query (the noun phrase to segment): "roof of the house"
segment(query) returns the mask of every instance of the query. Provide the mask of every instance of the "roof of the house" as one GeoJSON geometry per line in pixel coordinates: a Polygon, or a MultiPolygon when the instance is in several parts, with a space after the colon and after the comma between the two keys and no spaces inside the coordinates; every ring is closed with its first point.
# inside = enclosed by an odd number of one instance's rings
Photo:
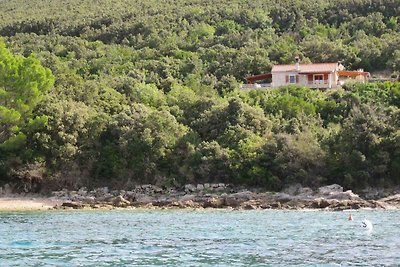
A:
{"type": "MultiPolygon", "coordinates": [[[[299,66],[299,73],[313,73],[332,72],[338,70],[339,70],[339,66],[337,62],[333,63],[320,63],[304,64],[300,63],[299,66]]],[[[289,72],[294,71],[292,72],[297,72],[295,65],[296,64],[290,64],[286,65],[274,65],[271,71],[272,72],[289,72]]]]}
{"type": "Polygon", "coordinates": [[[272,78],[272,74],[270,73],[264,73],[266,74],[262,74],[251,76],[249,76],[244,79],[246,79],[248,83],[253,83],[257,81],[266,80],[264,79],[272,78]]]}
{"type": "Polygon", "coordinates": [[[354,71],[340,70],[342,71],[338,71],[338,74],[339,76],[354,77],[362,76],[366,77],[370,77],[370,73],[369,72],[359,71],[354,71]]]}

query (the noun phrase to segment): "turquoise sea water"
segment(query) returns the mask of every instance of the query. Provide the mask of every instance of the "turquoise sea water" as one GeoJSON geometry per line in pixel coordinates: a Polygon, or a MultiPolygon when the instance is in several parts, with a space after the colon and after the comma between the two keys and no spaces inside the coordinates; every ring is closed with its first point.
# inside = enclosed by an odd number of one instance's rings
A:
{"type": "Polygon", "coordinates": [[[246,211],[208,210],[202,211],[170,210],[168,211],[95,211],[0,213],[0,266],[400,266],[400,211],[360,211],[352,212],[354,221],[347,221],[349,212],[293,211],[246,211]],[[361,221],[366,218],[375,226],[370,233],[361,227],[361,221]]]}

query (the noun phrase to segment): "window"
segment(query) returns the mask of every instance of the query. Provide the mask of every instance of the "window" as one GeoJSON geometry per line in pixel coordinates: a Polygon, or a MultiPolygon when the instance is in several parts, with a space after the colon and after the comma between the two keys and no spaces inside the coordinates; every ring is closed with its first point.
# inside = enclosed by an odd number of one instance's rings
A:
{"type": "Polygon", "coordinates": [[[294,75],[289,75],[289,83],[291,84],[295,84],[296,82],[296,76],[294,75]]]}
{"type": "Polygon", "coordinates": [[[314,80],[316,81],[320,81],[324,80],[324,76],[322,75],[317,74],[319,75],[314,75],[314,80]]]}
{"type": "Polygon", "coordinates": [[[315,74],[314,77],[314,84],[322,84],[324,81],[324,75],[322,74],[315,74]]]}

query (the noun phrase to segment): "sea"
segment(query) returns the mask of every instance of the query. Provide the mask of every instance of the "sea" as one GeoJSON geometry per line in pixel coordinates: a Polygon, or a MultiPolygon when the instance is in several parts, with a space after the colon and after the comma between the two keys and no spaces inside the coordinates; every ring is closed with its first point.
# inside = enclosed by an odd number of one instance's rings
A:
{"type": "Polygon", "coordinates": [[[333,212],[325,211],[298,211],[264,210],[239,211],[235,210],[209,210],[136,210],[17,212],[0,213],[0,266],[199,266],[400,266],[400,211],[366,210],[333,212]],[[364,228],[363,220],[369,220],[373,229],[364,228]],[[347,220],[351,213],[353,221],[347,220]]]}

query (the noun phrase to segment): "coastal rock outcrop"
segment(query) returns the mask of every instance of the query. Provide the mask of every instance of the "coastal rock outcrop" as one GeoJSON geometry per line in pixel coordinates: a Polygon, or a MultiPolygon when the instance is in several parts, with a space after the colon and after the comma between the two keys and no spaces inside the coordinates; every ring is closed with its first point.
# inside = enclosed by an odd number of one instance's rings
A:
{"type": "Polygon", "coordinates": [[[400,192],[399,194],[395,194],[395,195],[383,198],[377,201],[380,204],[378,205],[382,205],[389,209],[400,208],[400,192]]]}
{"type": "Polygon", "coordinates": [[[76,191],[61,190],[53,192],[53,197],[64,200],[63,207],[79,208],[88,207],[99,207],[103,206],[124,208],[127,207],[192,208],[222,208],[245,209],[302,209],[307,208],[316,209],[339,210],[369,208],[387,209],[389,208],[400,207],[400,194],[378,200],[365,200],[350,190],[344,191],[342,186],[336,184],[313,189],[296,184],[289,187],[278,193],[270,192],[264,192],[260,189],[252,190],[246,190],[242,188],[236,188],[227,184],[189,184],[179,188],[163,188],[151,185],[138,185],[130,190],[110,190],[106,187],[90,190],[86,188],[81,188],[76,191]]]}
{"type": "Polygon", "coordinates": [[[84,205],[80,203],[72,202],[66,202],[62,203],[61,207],[65,207],[69,208],[78,209],[82,208],[84,205]]]}
{"type": "Polygon", "coordinates": [[[116,197],[112,200],[112,204],[117,207],[126,207],[130,205],[131,203],[127,200],[123,198],[124,197],[120,195],[116,197]]]}

